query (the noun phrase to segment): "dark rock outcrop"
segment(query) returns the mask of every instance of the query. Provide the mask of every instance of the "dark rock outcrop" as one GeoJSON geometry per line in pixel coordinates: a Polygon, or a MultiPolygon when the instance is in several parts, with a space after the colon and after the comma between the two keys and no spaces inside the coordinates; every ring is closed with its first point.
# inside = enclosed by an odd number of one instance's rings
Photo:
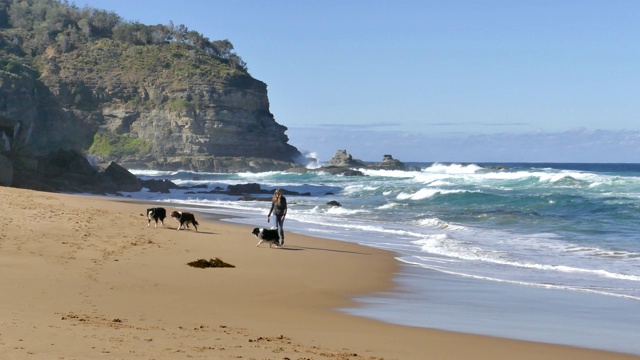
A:
{"type": "Polygon", "coordinates": [[[148,189],[149,192],[170,193],[170,189],[181,189],[181,187],[170,181],[166,179],[161,180],[153,179],[148,180],[141,180],[142,186],[148,189]]]}
{"type": "Polygon", "coordinates": [[[272,198],[270,197],[262,197],[250,195],[245,195],[238,199],[238,201],[260,201],[267,202],[272,200],[272,198]]]}
{"type": "Polygon", "coordinates": [[[11,186],[42,191],[57,192],[73,192],[99,194],[118,194],[122,192],[133,192],[140,191],[144,187],[153,192],[167,192],[171,189],[180,187],[168,180],[141,180],[120,165],[112,163],[103,171],[90,165],[87,159],[75,150],[59,150],[43,156],[37,156],[24,152],[8,152],[6,156],[0,155],[0,174],[5,174],[5,168],[2,164],[2,158],[9,160],[9,168],[13,169],[13,177],[11,186]]]}
{"type": "Polygon", "coordinates": [[[10,160],[6,157],[0,154],[0,186],[11,186],[13,179],[13,166],[10,160]]]}
{"type": "Polygon", "coordinates": [[[266,193],[266,190],[262,192],[260,185],[256,183],[250,183],[246,184],[228,185],[227,190],[228,195],[240,195],[253,194],[266,193]]]}
{"type": "Polygon", "coordinates": [[[143,186],[141,182],[138,178],[123,167],[114,162],[110,162],[112,163],[105,169],[104,174],[107,177],[122,191],[131,192],[136,192],[141,190],[143,186]]]}
{"type": "Polygon", "coordinates": [[[394,159],[392,155],[384,155],[382,162],[376,163],[366,162],[358,159],[354,159],[346,150],[338,150],[330,161],[326,165],[313,169],[309,169],[298,167],[287,170],[288,172],[303,173],[312,171],[315,172],[323,172],[335,175],[352,176],[364,176],[364,173],[358,169],[398,170],[413,171],[420,171],[420,167],[411,166],[407,166],[402,162],[396,159],[394,159]]]}
{"type": "Polygon", "coordinates": [[[14,171],[12,186],[17,187],[43,191],[62,192],[88,192],[104,185],[106,179],[99,176],[97,170],[93,169],[84,158],[78,152],[60,150],[46,155],[38,157],[26,152],[9,152],[4,155],[11,161],[14,171]]]}
{"type": "Polygon", "coordinates": [[[338,150],[334,155],[332,159],[326,164],[326,167],[366,167],[366,163],[361,160],[353,159],[352,155],[348,154],[346,150],[338,150]]]}
{"type": "Polygon", "coordinates": [[[92,177],[97,174],[96,168],[92,167],[86,159],[82,155],[75,151],[71,150],[59,150],[47,154],[38,159],[38,172],[47,177],[56,178],[72,175],[92,177]]]}
{"type": "MultiPolygon", "coordinates": [[[[346,150],[338,150],[330,161],[322,169],[325,171],[329,170],[330,171],[337,168],[354,168],[373,169],[396,170],[409,170],[404,163],[396,159],[394,159],[392,155],[384,155],[382,161],[378,163],[372,163],[353,158],[346,150]]],[[[414,168],[410,169],[414,171],[414,168]]]]}
{"type": "MultiPolygon", "coordinates": [[[[225,193],[231,195],[241,195],[243,196],[242,200],[253,198],[252,194],[265,194],[272,195],[274,190],[262,189],[260,184],[254,183],[248,183],[246,184],[228,185],[227,190],[225,191],[216,191],[216,193],[225,193]]],[[[281,189],[284,195],[307,196],[312,195],[309,193],[301,193],[285,189],[281,189]]],[[[266,199],[271,199],[271,196],[266,199]]],[[[258,198],[259,201],[263,198],[258,198]]]]}
{"type": "Polygon", "coordinates": [[[374,166],[381,169],[392,170],[405,170],[405,164],[402,162],[398,160],[393,158],[392,155],[384,155],[383,158],[382,162],[375,164],[374,166]]]}

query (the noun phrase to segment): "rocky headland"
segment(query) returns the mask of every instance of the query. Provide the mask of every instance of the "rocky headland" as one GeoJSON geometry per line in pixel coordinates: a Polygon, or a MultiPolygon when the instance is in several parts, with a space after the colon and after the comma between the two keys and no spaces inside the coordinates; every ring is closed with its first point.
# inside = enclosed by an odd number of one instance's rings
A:
{"type": "Polygon", "coordinates": [[[26,186],[30,177],[47,173],[33,169],[45,169],[58,152],[74,151],[90,159],[92,164],[104,169],[114,162],[126,168],[223,172],[283,170],[300,166],[301,152],[289,143],[286,127],[278,123],[270,111],[266,84],[250,75],[246,64],[234,51],[230,40],[211,40],[183,25],[147,25],[124,20],[115,13],[87,7],[81,8],[56,0],[35,0],[27,2],[0,2],[0,156],[0,185],[26,186]]]}

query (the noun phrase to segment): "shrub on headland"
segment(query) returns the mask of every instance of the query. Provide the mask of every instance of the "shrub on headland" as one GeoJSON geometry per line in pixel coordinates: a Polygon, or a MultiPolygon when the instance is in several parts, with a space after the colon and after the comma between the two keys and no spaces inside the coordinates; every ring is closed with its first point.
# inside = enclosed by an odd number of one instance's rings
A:
{"type": "Polygon", "coordinates": [[[126,155],[132,155],[148,153],[151,147],[149,143],[137,138],[131,138],[126,136],[105,132],[102,132],[95,134],[93,143],[88,151],[90,154],[110,158],[119,158],[126,155]]]}

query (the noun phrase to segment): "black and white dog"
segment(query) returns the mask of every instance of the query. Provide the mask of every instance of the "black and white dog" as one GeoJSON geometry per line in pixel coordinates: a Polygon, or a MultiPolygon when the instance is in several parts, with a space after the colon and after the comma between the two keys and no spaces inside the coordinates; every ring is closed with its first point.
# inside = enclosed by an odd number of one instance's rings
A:
{"type": "Polygon", "coordinates": [[[263,242],[268,242],[270,247],[273,245],[280,247],[280,239],[278,234],[277,229],[254,228],[252,234],[257,237],[259,241],[256,246],[257,247],[263,242]]]}
{"type": "Polygon", "coordinates": [[[165,209],[161,207],[156,207],[158,208],[151,208],[147,209],[148,224],[147,227],[149,227],[152,220],[156,221],[154,227],[157,227],[158,220],[163,225],[161,226],[165,226],[163,222],[166,217],[166,211],[165,209]]]}
{"type": "Polygon", "coordinates": [[[173,211],[170,216],[180,223],[179,224],[178,228],[176,229],[179,230],[183,227],[183,224],[185,226],[185,230],[189,228],[189,223],[191,223],[194,227],[197,233],[197,225],[200,225],[199,224],[196,220],[194,214],[188,212],[174,211],[173,211]]]}

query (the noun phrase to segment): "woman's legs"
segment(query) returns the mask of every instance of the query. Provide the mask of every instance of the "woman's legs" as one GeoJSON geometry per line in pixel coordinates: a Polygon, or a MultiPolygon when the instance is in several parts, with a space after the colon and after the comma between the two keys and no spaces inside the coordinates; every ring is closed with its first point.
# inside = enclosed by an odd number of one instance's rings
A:
{"type": "Polygon", "coordinates": [[[280,245],[282,246],[284,243],[284,238],[283,221],[283,216],[281,215],[275,214],[276,220],[276,226],[278,230],[280,238],[280,245]]]}

